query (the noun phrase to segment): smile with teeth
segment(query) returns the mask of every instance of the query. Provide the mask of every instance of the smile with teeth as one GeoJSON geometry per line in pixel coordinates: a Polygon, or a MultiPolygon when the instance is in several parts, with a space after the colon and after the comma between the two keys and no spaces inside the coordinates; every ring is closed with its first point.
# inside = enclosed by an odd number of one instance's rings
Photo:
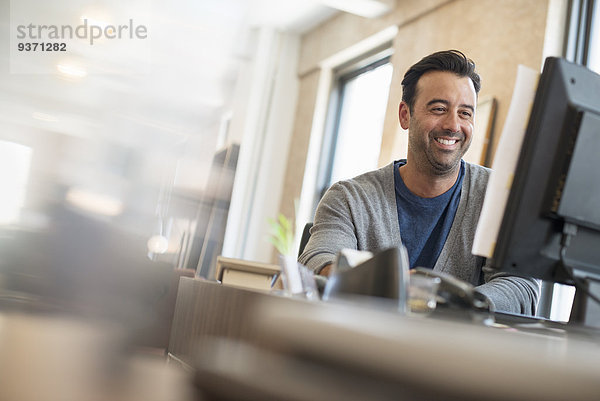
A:
{"type": "Polygon", "coordinates": [[[459,141],[456,139],[450,139],[436,138],[435,140],[440,143],[444,145],[453,145],[459,141]]]}

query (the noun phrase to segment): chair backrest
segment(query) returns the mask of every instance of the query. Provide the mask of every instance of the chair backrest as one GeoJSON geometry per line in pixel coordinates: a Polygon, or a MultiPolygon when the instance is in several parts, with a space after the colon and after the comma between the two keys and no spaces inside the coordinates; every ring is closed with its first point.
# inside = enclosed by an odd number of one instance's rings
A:
{"type": "Polygon", "coordinates": [[[310,237],[310,230],[314,223],[310,222],[304,226],[299,248],[298,257],[302,254],[307,243],[310,237]]]}

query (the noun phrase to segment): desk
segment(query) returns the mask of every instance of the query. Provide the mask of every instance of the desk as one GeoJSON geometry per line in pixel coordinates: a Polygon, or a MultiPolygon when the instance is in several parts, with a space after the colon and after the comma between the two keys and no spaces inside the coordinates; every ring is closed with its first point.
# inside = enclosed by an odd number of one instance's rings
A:
{"type": "MultiPolygon", "coordinates": [[[[600,400],[600,339],[596,337],[583,338],[560,331],[524,332],[509,328],[486,327],[464,322],[401,316],[390,311],[365,306],[346,304],[311,303],[261,294],[243,308],[245,328],[235,334],[205,341],[193,362],[196,372],[196,384],[201,394],[208,394],[216,400],[388,400],[570,400],[600,400]],[[239,335],[244,332],[252,336],[239,335]]],[[[245,292],[237,295],[243,298],[249,294],[245,292]]]]}
{"type": "Polygon", "coordinates": [[[215,282],[197,278],[190,278],[184,277],[180,279],[168,350],[169,357],[191,367],[194,358],[204,342],[216,337],[243,341],[261,345],[270,340],[266,337],[255,323],[254,313],[261,302],[271,302],[288,305],[295,304],[301,301],[288,298],[275,296],[267,292],[256,291],[227,286],[215,282]]]}

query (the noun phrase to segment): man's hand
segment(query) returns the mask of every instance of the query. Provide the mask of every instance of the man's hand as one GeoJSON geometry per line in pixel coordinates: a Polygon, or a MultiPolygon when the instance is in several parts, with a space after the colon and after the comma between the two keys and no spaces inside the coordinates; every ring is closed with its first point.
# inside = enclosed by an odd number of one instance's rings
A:
{"type": "Polygon", "coordinates": [[[319,273],[319,275],[323,276],[328,277],[331,275],[332,271],[332,264],[328,264],[323,267],[319,273]]]}

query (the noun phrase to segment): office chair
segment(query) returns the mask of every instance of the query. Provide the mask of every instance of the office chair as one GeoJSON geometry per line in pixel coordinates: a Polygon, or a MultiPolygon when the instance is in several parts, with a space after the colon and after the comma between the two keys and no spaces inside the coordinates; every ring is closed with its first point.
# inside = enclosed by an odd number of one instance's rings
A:
{"type": "Polygon", "coordinates": [[[314,223],[310,222],[304,226],[304,227],[300,243],[298,257],[302,254],[307,243],[310,237],[310,230],[314,223]]]}

